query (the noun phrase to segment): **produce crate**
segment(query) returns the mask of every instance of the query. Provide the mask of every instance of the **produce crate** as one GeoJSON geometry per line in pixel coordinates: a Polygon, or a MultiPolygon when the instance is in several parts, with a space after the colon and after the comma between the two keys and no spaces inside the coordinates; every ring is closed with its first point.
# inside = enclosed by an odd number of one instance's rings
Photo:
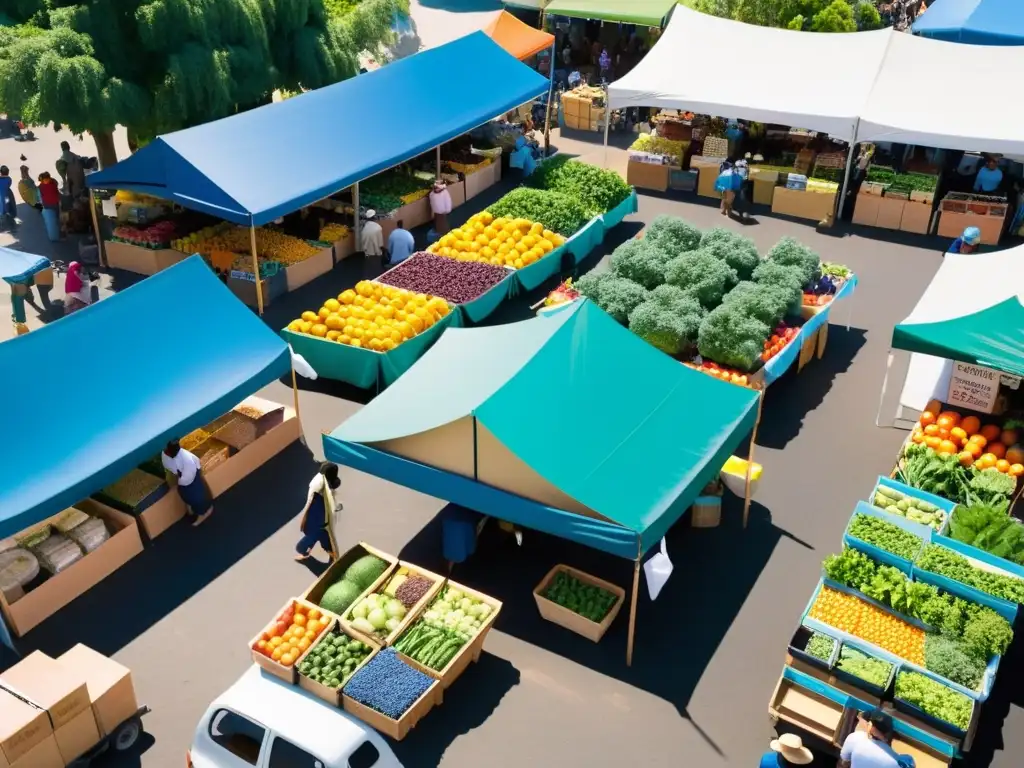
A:
{"type": "MultiPolygon", "coordinates": [[[[960,738],[965,736],[970,727],[966,730],[928,713],[914,705],[900,698],[893,690],[893,705],[896,710],[910,715],[944,734],[960,738]]],[[[945,685],[945,681],[934,674],[925,674],[930,678],[945,685]]],[[[972,721],[976,719],[979,707],[975,701],[972,712],[972,721]]]]}
{"type": "Polygon", "coordinates": [[[708,137],[704,139],[702,153],[703,157],[723,158],[727,157],[729,153],[729,143],[727,139],[720,137],[708,137]]]}
{"type": "Polygon", "coordinates": [[[412,621],[435,596],[444,582],[444,578],[427,570],[398,560],[397,565],[389,567],[377,580],[354,601],[341,620],[341,627],[349,635],[368,643],[385,647],[392,645],[396,638],[407,629],[412,621]],[[403,568],[408,569],[410,575],[419,575],[434,580],[433,584],[414,606],[408,609],[406,614],[397,628],[382,639],[365,633],[353,627],[351,615],[352,608],[365,598],[385,587],[392,577],[398,574],[403,568]]]}
{"type": "Polygon", "coordinates": [[[866,181],[861,184],[860,193],[863,194],[875,196],[883,196],[887,185],[877,182],[870,182],[866,181]]]}
{"type": "Polygon", "coordinates": [[[806,652],[806,647],[815,631],[801,624],[794,633],[788,645],[788,651],[792,656],[801,660],[805,663],[823,670],[829,670],[834,663],[839,651],[840,644],[839,640],[828,635],[834,642],[833,651],[829,659],[823,660],[806,652]]]}
{"type": "Polygon", "coordinates": [[[892,662],[854,644],[844,641],[838,647],[832,661],[832,673],[835,677],[852,685],[870,692],[880,698],[884,696],[892,684],[899,665],[892,662]],[[888,678],[884,685],[879,686],[840,668],[839,663],[843,648],[849,648],[870,657],[889,664],[891,668],[888,678]]]}
{"type": "MultiPolygon", "coordinates": [[[[869,502],[877,508],[879,506],[874,504],[874,499],[880,488],[896,491],[905,496],[932,504],[945,513],[946,517],[946,522],[938,532],[938,534],[948,529],[949,516],[956,507],[955,503],[933,494],[912,487],[888,477],[879,476],[870,496],[869,502]]],[[[891,515],[888,511],[886,514],[899,519],[905,519],[904,516],[891,515]]],[[[886,508],[881,508],[884,512],[886,508]]]]}
{"type": "Polygon", "coordinates": [[[913,201],[926,203],[930,205],[933,203],[935,194],[934,191],[927,192],[919,190],[913,190],[910,194],[910,199],[913,201]]]}
{"type": "MultiPolygon", "coordinates": [[[[398,565],[398,559],[394,556],[381,551],[364,542],[359,543],[339,556],[309,588],[300,597],[311,603],[318,605],[326,589],[341,578],[347,569],[358,559],[367,555],[374,555],[389,564],[389,570],[398,565]]],[[[379,641],[374,643],[380,645],[379,641]]]]}
{"type": "Polygon", "coordinates": [[[203,471],[209,471],[222,464],[230,457],[230,449],[228,445],[214,438],[210,438],[201,445],[194,453],[199,458],[201,467],[203,471]]]}
{"type": "Polygon", "coordinates": [[[625,589],[564,564],[558,564],[553,567],[533,591],[539,612],[543,618],[579,634],[596,643],[602,638],[621,609],[625,595],[625,589]],[[605,617],[600,623],[593,622],[574,612],[544,597],[543,593],[559,571],[563,571],[585,583],[601,588],[614,594],[618,598],[605,617]]]}
{"type": "MultiPolygon", "coordinates": [[[[365,643],[362,638],[353,638],[342,630],[337,619],[332,619],[331,623],[314,644],[302,654],[295,664],[298,686],[324,701],[337,707],[341,706],[343,685],[338,688],[331,688],[304,675],[298,671],[298,667],[324,637],[330,634],[344,634],[353,640],[358,640],[365,643]]],[[[353,674],[367,664],[380,650],[380,646],[375,644],[370,644],[371,651],[364,660],[355,667],[353,674]]]]}
{"type": "Polygon", "coordinates": [[[165,496],[170,489],[164,477],[157,477],[139,469],[132,469],[124,477],[93,495],[95,499],[117,510],[130,514],[137,514],[147,509],[165,496]],[[127,499],[118,498],[121,494],[120,489],[124,483],[138,483],[143,495],[127,499]]]}
{"type": "MultiPolygon", "coordinates": [[[[295,684],[297,677],[297,661],[291,666],[286,666],[264,655],[255,649],[263,633],[268,631],[277,621],[277,617],[294,604],[303,605],[308,608],[315,608],[325,615],[334,618],[333,614],[324,611],[314,604],[300,598],[291,598],[275,613],[273,618],[248,644],[253,661],[259,666],[270,674],[290,684],[295,684]]],[[[330,625],[320,636],[325,632],[330,630],[330,625]]]]}
{"type": "MultiPolygon", "coordinates": [[[[442,703],[444,690],[439,681],[436,681],[414,702],[399,720],[395,720],[353,699],[342,691],[342,703],[344,711],[355,717],[396,741],[402,741],[414,727],[426,716],[433,707],[442,703]]],[[[414,667],[434,678],[429,672],[413,662],[414,667]]],[[[406,664],[410,663],[409,659],[400,657],[406,664]]]]}
{"type": "Polygon", "coordinates": [[[770,700],[768,709],[770,717],[776,724],[781,721],[814,735],[827,744],[838,743],[844,715],[845,706],[822,694],[829,687],[810,675],[787,665],[783,670],[770,700]]]}
{"type": "MultiPolygon", "coordinates": [[[[451,686],[471,664],[478,661],[482,652],[485,639],[502,607],[502,602],[457,583],[448,581],[447,587],[461,592],[468,596],[490,605],[492,610],[475,634],[441,670],[433,670],[400,653],[401,658],[423,670],[428,674],[439,679],[444,690],[451,686]]],[[[434,601],[433,599],[418,612],[417,618],[427,611],[434,601]]],[[[411,622],[402,632],[408,631],[415,622],[411,622]]]]}
{"type": "Polygon", "coordinates": [[[932,529],[928,527],[903,518],[896,517],[865,502],[861,501],[857,503],[843,537],[843,543],[847,546],[860,550],[875,560],[897,568],[909,576],[912,572],[913,565],[912,561],[896,555],[856,538],[849,534],[849,527],[857,515],[861,514],[878,519],[901,528],[905,531],[912,534],[921,540],[921,548],[931,540],[932,529]]]}

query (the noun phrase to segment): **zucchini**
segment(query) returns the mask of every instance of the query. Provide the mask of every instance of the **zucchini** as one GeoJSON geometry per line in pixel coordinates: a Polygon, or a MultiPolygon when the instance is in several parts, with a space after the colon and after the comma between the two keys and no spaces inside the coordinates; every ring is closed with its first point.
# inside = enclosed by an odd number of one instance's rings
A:
{"type": "Polygon", "coordinates": [[[901,492],[891,488],[881,485],[876,488],[876,494],[880,494],[896,501],[902,500],[907,497],[901,492]]]}
{"type": "Polygon", "coordinates": [[[873,500],[873,506],[883,509],[887,508],[893,501],[884,495],[880,493],[876,493],[873,500]]]}
{"type": "Polygon", "coordinates": [[[914,500],[914,506],[922,512],[932,513],[936,513],[940,511],[939,507],[929,502],[921,500],[914,500]]]}
{"type": "Polygon", "coordinates": [[[887,507],[885,511],[898,516],[905,516],[905,512],[896,505],[893,504],[887,507]]]}

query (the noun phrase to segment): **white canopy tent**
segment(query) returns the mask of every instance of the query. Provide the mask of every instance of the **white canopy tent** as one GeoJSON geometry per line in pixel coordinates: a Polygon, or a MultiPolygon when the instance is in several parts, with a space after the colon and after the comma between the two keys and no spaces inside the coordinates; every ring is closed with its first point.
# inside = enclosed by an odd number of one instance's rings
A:
{"type": "Polygon", "coordinates": [[[825,133],[850,142],[855,136],[857,122],[874,84],[892,34],[891,30],[838,34],[813,34],[756,26],[710,16],[678,5],[660,40],[632,71],[608,87],[610,107],[657,107],[795,126],[825,133]]]}
{"type": "MultiPolygon", "coordinates": [[[[951,253],[946,255],[939,270],[912,311],[900,325],[915,325],[948,321],[969,316],[1018,296],[1024,304],[1024,245],[1003,251],[984,254],[967,254],[951,253]]],[[[910,427],[932,398],[944,400],[948,389],[953,362],[947,359],[919,353],[890,352],[876,425],[910,427]],[[906,366],[906,377],[895,408],[895,417],[892,422],[881,423],[881,412],[886,409],[886,393],[888,380],[893,374],[894,362],[899,370],[906,366]]]]}

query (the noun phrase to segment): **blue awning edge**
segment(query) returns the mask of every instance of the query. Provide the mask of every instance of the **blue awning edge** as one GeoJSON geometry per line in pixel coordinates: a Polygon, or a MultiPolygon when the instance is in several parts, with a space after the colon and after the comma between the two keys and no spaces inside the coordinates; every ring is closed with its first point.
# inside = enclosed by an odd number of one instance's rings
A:
{"type": "Polygon", "coordinates": [[[244,225],[261,225],[345,189],[355,183],[408,160],[548,91],[549,81],[513,57],[483,32],[475,32],[445,45],[430,49],[336,84],[206,124],[161,136],[122,162],[87,177],[87,184],[93,189],[121,189],[153,195],[244,225]],[[407,119],[385,119],[388,110],[399,110],[407,119]]]}
{"type": "Polygon", "coordinates": [[[288,346],[232,294],[199,256],[193,256],[116,295],[35,331],[0,344],[0,402],[4,404],[6,434],[19,436],[17,446],[0,465],[0,538],[12,535],[55,514],[103,488],[160,451],[166,441],[209,423],[263,386],[285,374],[291,366],[288,346]]]}
{"type": "Polygon", "coordinates": [[[0,278],[10,283],[22,283],[32,276],[46,268],[50,265],[50,260],[45,257],[0,246],[0,278]]]}

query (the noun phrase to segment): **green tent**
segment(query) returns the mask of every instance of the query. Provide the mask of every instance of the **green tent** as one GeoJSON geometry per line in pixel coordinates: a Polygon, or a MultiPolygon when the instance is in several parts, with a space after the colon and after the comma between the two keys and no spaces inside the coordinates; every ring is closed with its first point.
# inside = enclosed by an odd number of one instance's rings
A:
{"type": "Polygon", "coordinates": [[[382,394],[323,439],[327,457],[493,516],[569,538],[634,560],[656,544],[689,507],[755,425],[758,393],[723,382],[684,366],[641,340],[588,301],[579,301],[562,310],[519,323],[476,329],[448,329],[433,348],[382,394]],[[445,480],[424,478],[423,467],[443,472],[445,480]],[[397,468],[388,462],[396,457],[406,460],[397,468]]]}
{"type": "Polygon", "coordinates": [[[613,22],[637,24],[655,27],[661,26],[662,22],[676,4],[676,0],[552,0],[545,8],[547,14],[586,19],[602,20],[613,22]]]}

